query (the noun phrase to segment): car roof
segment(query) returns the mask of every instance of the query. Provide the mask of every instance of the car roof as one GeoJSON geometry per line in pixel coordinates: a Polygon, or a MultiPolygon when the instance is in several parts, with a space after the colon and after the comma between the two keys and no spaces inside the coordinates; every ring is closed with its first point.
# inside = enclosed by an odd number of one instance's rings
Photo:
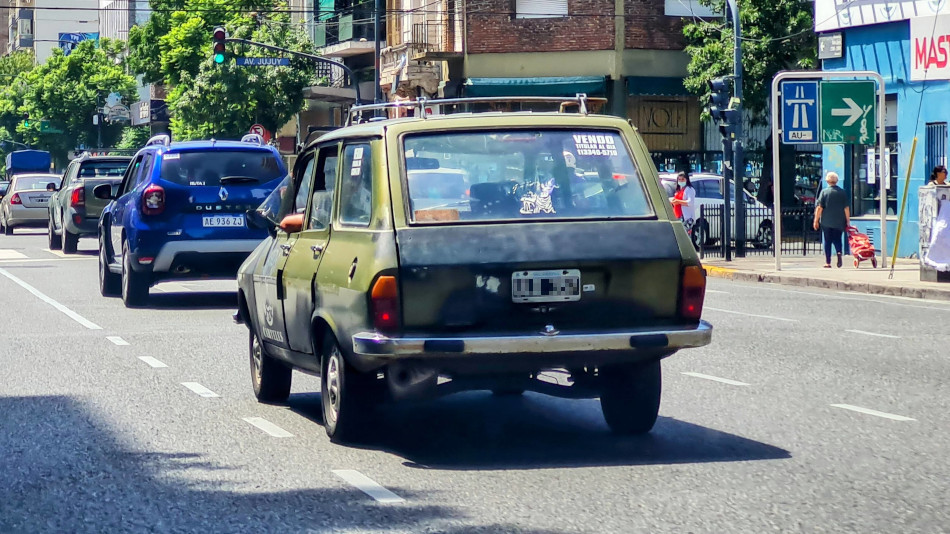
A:
{"type": "Polygon", "coordinates": [[[89,156],[76,158],[72,161],[85,163],[86,162],[99,162],[103,161],[108,162],[125,162],[127,163],[131,161],[132,157],[133,156],[115,155],[113,156],[89,156]]]}
{"type": "Polygon", "coordinates": [[[255,152],[267,152],[272,154],[280,160],[279,153],[276,148],[270,145],[261,145],[238,141],[230,140],[213,140],[203,140],[174,142],[169,145],[157,144],[145,145],[140,152],[151,151],[159,154],[198,151],[212,151],[225,150],[255,152]]]}

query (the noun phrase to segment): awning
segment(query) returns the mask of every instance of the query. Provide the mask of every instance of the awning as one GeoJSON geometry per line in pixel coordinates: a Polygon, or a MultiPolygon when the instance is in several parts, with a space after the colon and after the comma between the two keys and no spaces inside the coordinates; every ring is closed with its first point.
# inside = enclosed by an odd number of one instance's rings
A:
{"type": "Polygon", "coordinates": [[[628,94],[634,96],[689,96],[692,94],[685,88],[682,78],[654,77],[646,76],[630,76],[626,78],[628,94]]]}
{"type": "Polygon", "coordinates": [[[606,78],[602,76],[576,76],[574,77],[544,77],[522,78],[468,78],[463,86],[464,95],[474,97],[521,96],[572,97],[579,93],[585,93],[590,96],[606,96],[606,78]]]}

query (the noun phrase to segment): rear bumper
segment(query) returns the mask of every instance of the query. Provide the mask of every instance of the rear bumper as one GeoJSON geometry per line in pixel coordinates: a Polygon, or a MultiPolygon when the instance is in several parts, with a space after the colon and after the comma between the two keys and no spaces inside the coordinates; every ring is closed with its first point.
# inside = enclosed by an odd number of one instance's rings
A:
{"type": "Polygon", "coordinates": [[[354,355],[385,360],[434,358],[439,359],[476,356],[517,355],[538,355],[554,353],[628,353],[642,351],[654,353],[674,352],[679,349],[701,347],[711,343],[712,325],[705,321],[701,321],[695,328],[635,330],[624,332],[580,334],[440,338],[418,337],[390,338],[375,332],[366,332],[355,334],[352,339],[354,355]]]}
{"type": "Polygon", "coordinates": [[[49,218],[48,208],[44,206],[42,207],[24,207],[21,205],[10,205],[8,208],[8,215],[6,221],[9,226],[47,226],[49,218]]]}
{"type": "Polygon", "coordinates": [[[95,235],[98,233],[99,215],[93,216],[70,207],[66,209],[63,215],[63,227],[72,234],[77,234],[82,236],[95,235]],[[78,224],[74,221],[77,214],[81,218],[78,224]]]}
{"type": "MultiPolygon", "coordinates": [[[[217,255],[226,256],[238,254],[248,255],[260,244],[261,239],[234,239],[232,240],[184,240],[167,242],[161,246],[152,263],[151,270],[156,273],[169,271],[175,263],[176,258],[189,255],[201,255],[209,265],[213,264],[217,255]]],[[[136,255],[136,261],[142,256],[141,252],[136,255]]]]}

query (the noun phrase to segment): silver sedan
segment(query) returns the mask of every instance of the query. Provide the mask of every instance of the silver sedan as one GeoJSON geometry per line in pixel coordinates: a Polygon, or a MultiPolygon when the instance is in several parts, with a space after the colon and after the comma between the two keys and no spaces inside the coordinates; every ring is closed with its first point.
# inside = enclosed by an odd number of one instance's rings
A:
{"type": "Polygon", "coordinates": [[[21,174],[13,176],[6,194],[0,202],[0,226],[4,231],[5,235],[12,235],[14,227],[46,227],[48,222],[48,202],[50,197],[60,185],[61,176],[56,174],[21,174]]]}

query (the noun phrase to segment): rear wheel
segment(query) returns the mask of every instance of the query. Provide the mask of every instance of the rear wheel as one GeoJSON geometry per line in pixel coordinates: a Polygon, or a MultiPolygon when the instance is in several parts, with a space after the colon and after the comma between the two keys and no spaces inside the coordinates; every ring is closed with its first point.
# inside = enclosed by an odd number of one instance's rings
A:
{"type": "Polygon", "coordinates": [[[121,279],[121,293],[122,299],[126,307],[134,307],[143,305],[147,302],[149,291],[149,286],[147,277],[143,274],[135,272],[131,265],[130,255],[127,242],[123,246],[122,270],[121,279]]]}
{"type": "Polygon", "coordinates": [[[346,362],[333,335],[328,333],[324,343],[321,371],[321,399],[325,431],[332,441],[337,442],[350,441],[367,435],[370,430],[368,422],[374,407],[374,390],[376,373],[361,373],[346,362]]]}
{"type": "Polygon", "coordinates": [[[600,372],[602,381],[601,406],[606,422],[614,433],[627,435],[647,433],[652,429],[658,416],[661,393],[661,373],[660,360],[651,362],[604,367],[600,372]]]}
{"type": "Polygon", "coordinates": [[[79,235],[69,232],[64,225],[62,232],[62,249],[64,253],[71,254],[76,253],[78,246],[79,235]]]}
{"type": "Polygon", "coordinates": [[[62,247],[62,243],[61,236],[57,235],[54,230],[54,226],[52,218],[52,214],[50,214],[48,226],[48,248],[51,250],[58,250],[62,247]]]}
{"type": "Polygon", "coordinates": [[[8,236],[13,234],[13,227],[8,224],[10,223],[5,223],[3,224],[4,230],[4,234],[8,236]]]}
{"type": "Polygon", "coordinates": [[[760,225],[754,240],[754,247],[764,249],[771,247],[773,242],[773,235],[774,233],[771,221],[763,221],[760,225]]]}
{"type": "Polygon", "coordinates": [[[249,324],[251,328],[249,332],[249,356],[253,391],[258,401],[272,403],[281,403],[287,400],[290,393],[292,381],[292,369],[266,354],[261,343],[253,330],[253,326],[249,324]]]}
{"type": "Polygon", "coordinates": [[[103,296],[118,296],[121,291],[121,276],[114,273],[110,270],[109,265],[108,257],[106,253],[105,245],[100,238],[99,245],[99,282],[100,294],[103,296]]]}

